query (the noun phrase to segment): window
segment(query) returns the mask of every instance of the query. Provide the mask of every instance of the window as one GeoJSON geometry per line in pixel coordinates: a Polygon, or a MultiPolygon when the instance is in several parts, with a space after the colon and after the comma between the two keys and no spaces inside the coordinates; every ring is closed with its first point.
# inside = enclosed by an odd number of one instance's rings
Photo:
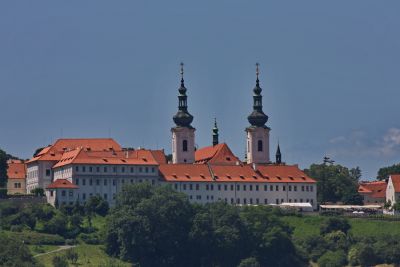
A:
{"type": "Polygon", "coordinates": [[[259,185],[256,185],[255,187],[256,191],[259,191],[259,185]]]}
{"type": "Polygon", "coordinates": [[[227,187],[229,186],[225,185],[224,186],[224,190],[227,191],[227,187]]]}
{"type": "Polygon", "coordinates": [[[114,165],[113,170],[113,172],[117,172],[117,169],[114,165]]]}
{"type": "Polygon", "coordinates": [[[114,179],[113,179],[113,186],[117,185],[116,184],[116,180],[114,179]]]}
{"type": "Polygon", "coordinates": [[[240,191],[240,185],[235,186],[237,187],[236,190],[239,191],[240,191]]]}
{"type": "Polygon", "coordinates": [[[72,197],[73,195],[73,191],[71,190],[69,190],[69,196],[72,197]]]}
{"type": "Polygon", "coordinates": [[[306,191],[304,189],[304,186],[301,186],[302,191],[306,191]]]}
{"type": "Polygon", "coordinates": [[[300,203],[303,203],[303,199],[300,199],[300,203]]]}
{"type": "Polygon", "coordinates": [[[108,198],[107,194],[104,194],[104,199],[107,200],[107,196],[108,198]]]}
{"type": "Polygon", "coordinates": [[[97,186],[100,185],[100,180],[98,179],[96,179],[96,184],[97,186]]]}
{"type": "Polygon", "coordinates": [[[267,191],[268,187],[267,185],[264,185],[264,191],[267,191]]]}
{"type": "Polygon", "coordinates": [[[62,194],[61,194],[64,198],[66,195],[66,191],[64,190],[62,190],[62,194]]]}
{"type": "Polygon", "coordinates": [[[83,200],[87,199],[86,198],[86,193],[83,193],[82,196],[83,200]]]}
{"type": "Polygon", "coordinates": [[[273,187],[274,186],[270,185],[270,191],[273,191],[273,187]]]}
{"type": "Polygon", "coordinates": [[[199,190],[199,184],[196,184],[196,190],[199,190]]]}
{"type": "Polygon", "coordinates": [[[107,167],[104,167],[103,171],[104,169],[104,173],[105,172],[109,171],[107,169],[107,167]]]}
{"type": "Polygon", "coordinates": [[[141,174],[142,170],[142,167],[139,167],[139,171],[141,174]]]}
{"type": "Polygon", "coordinates": [[[182,148],[184,152],[188,151],[188,144],[187,140],[183,140],[182,147],[182,148]]]}
{"type": "Polygon", "coordinates": [[[210,186],[210,190],[213,191],[214,187],[212,183],[210,186]]]}
{"type": "Polygon", "coordinates": [[[231,185],[231,191],[235,190],[234,189],[234,185],[231,185]]]}
{"type": "Polygon", "coordinates": [[[243,185],[243,191],[246,191],[246,185],[243,185]]]}
{"type": "Polygon", "coordinates": [[[262,140],[258,140],[258,152],[262,152],[263,150],[263,144],[262,140]]]}
{"type": "Polygon", "coordinates": [[[93,172],[93,167],[90,166],[89,168],[89,172],[93,172]]]}
{"type": "Polygon", "coordinates": [[[46,169],[46,176],[50,176],[50,169],[46,169]]]}
{"type": "Polygon", "coordinates": [[[178,184],[174,184],[175,188],[175,190],[178,190],[178,184]]]}
{"type": "Polygon", "coordinates": [[[186,184],[183,184],[183,190],[186,190],[186,184]]]}
{"type": "Polygon", "coordinates": [[[308,193],[309,189],[309,186],[306,186],[306,190],[308,193]]]}
{"type": "Polygon", "coordinates": [[[86,179],[82,179],[82,185],[86,185],[86,179]]]}
{"type": "Polygon", "coordinates": [[[276,191],[279,191],[279,187],[280,186],[276,185],[276,191]]]}
{"type": "Polygon", "coordinates": [[[147,174],[149,170],[148,167],[145,167],[145,171],[147,174]]]}
{"type": "Polygon", "coordinates": [[[282,190],[285,191],[286,191],[286,186],[282,186],[282,190]]]}
{"type": "Polygon", "coordinates": [[[134,172],[134,168],[132,166],[130,169],[131,174],[132,173],[134,172]]]}
{"type": "Polygon", "coordinates": [[[54,193],[54,191],[50,191],[50,196],[53,197],[54,193]]]}
{"type": "Polygon", "coordinates": [[[79,186],[79,179],[77,177],[75,182],[77,186],[78,184],[79,186]]]}
{"type": "Polygon", "coordinates": [[[294,191],[297,191],[297,186],[293,186],[294,191]]]}
{"type": "Polygon", "coordinates": [[[151,170],[153,174],[155,171],[155,167],[152,167],[151,170]]]}
{"type": "Polygon", "coordinates": [[[252,191],[253,187],[252,185],[249,185],[249,190],[252,191]]]}
{"type": "Polygon", "coordinates": [[[96,172],[100,172],[100,167],[96,167],[96,172]]]}
{"type": "Polygon", "coordinates": [[[91,178],[89,181],[89,185],[92,185],[93,184],[93,180],[91,178]]]}
{"type": "Polygon", "coordinates": [[[276,204],[279,204],[279,199],[276,199],[276,204]]]}
{"type": "Polygon", "coordinates": [[[268,204],[268,199],[266,197],[264,200],[264,204],[268,204]]]}
{"type": "Polygon", "coordinates": [[[122,173],[126,172],[125,171],[125,167],[122,167],[121,170],[122,173]]]}
{"type": "Polygon", "coordinates": [[[240,198],[237,198],[237,204],[240,204],[240,198]]]}
{"type": "Polygon", "coordinates": [[[221,189],[221,185],[218,185],[218,191],[222,190],[221,189]]]}
{"type": "Polygon", "coordinates": [[[285,202],[284,201],[284,199],[281,199],[281,203],[285,202]]]}
{"type": "Polygon", "coordinates": [[[214,200],[214,196],[212,194],[211,196],[211,200],[214,200]]]}
{"type": "Polygon", "coordinates": [[[130,179],[130,183],[132,184],[133,183],[133,179],[130,179]]]}
{"type": "Polygon", "coordinates": [[[254,199],[250,198],[250,204],[253,204],[253,200],[254,199]]]}
{"type": "Polygon", "coordinates": [[[260,199],[256,198],[256,204],[259,204],[259,200],[260,199]]]}
{"type": "Polygon", "coordinates": [[[310,191],[313,192],[313,186],[310,186],[310,191]]]}
{"type": "Polygon", "coordinates": [[[193,190],[193,185],[191,184],[189,184],[189,190],[193,190]]]}
{"type": "Polygon", "coordinates": [[[209,190],[209,186],[210,185],[206,184],[206,190],[209,190]]]}
{"type": "Polygon", "coordinates": [[[86,167],[84,165],[82,168],[82,172],[86,172],[86,167]]]}
{"type": "Polygon", "coordinates": [[[247,204],[247,199],[245,197],[243,200],[243,204],[247,204]]]}
{"type": "Polygon", "coordinates": [[[292,188],[290,184],[288,187],[288,191],[292,191],[292,188]]]}
{"type": "Polygon", "coordinates": [[[80,171],[79,170],[79,166],[76,166],[75,169],[76,172],[80,171]]]}
{"type": "Polygon", "coordinates": [[[231,198],[231,204],[234,204],[234,200],[235,199],[231,198]]]}

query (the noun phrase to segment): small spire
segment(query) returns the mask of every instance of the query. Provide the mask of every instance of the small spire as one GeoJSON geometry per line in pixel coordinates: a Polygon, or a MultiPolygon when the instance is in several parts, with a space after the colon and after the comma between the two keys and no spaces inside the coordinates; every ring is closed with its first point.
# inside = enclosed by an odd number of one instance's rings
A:
{"type": "Polygon", "coordinates": [[[219,141],[219,133],[218,135],[219,130],[218,130],[216,118],[214,118],[214,128],[212,129],[213,135],[212,133],[213,141],[213,146],[218,145],[219,141]]]}
{"type": "Polygon", "coordinates": [[[180,63],[181,69],[180,67],[181,82],[181,86],[184,86],[184,63],[182,62],[180,63]]]}
{"type": "Polygon", "coordinates": [[[259,82],[259,65],[260,65],[257,61],[256,66],[256,79],[257,77],[256,81],[259,82]]]}
{"type": "Polygon", "coordinates": [[[281,158],[281,154],[279,142],[278,140],[278,144],[276,154],[276,164],[281,164],[282,162],[281,158]]]}

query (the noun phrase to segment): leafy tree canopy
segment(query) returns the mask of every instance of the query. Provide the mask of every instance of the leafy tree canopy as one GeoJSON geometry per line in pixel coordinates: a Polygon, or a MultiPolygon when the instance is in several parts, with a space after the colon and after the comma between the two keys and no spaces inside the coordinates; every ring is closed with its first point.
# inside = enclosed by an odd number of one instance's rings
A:
{"type": "Polygon", "coordinates": [[[395,164],[391,166],[380,168],[378,171],[377,179],[380,180],[384,180],[389,178],[389,175],[394,174],[400,174],[400,162],[399,164],[395,164]]]}
{"type": "Polygon", "coordinates": [[[361,172],[359,168],[349,169],[343,166],[339,165],[316,164],[312,164],[309,169],[304,170],[306,173],[317,181],[317,197],[319,203],[332,202],[342,202],[346,204],[362,204],[362,199],[358,192],[358,181],[361,176],[361,172]]]}

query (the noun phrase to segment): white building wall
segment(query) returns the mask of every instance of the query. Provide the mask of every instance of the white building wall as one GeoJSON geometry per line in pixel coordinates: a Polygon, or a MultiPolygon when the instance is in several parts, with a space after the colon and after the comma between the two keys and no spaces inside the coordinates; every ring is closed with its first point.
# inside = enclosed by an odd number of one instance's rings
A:
{"type": "Polygon", "coordinates": [[[35,161],[37,162],[29,163],[27,166],[27,188],[26,186],[27,193],[30,193],[33,189],[37,188],[41,188],[45,189],[52,181],[52,166],[56,163],[53,161],[35,161]]]}
{"type": "Polygon", "coordinates": [[[387,203],[389,200],[392,204],[396,203],[396,199],[397,200],[395,191],[394,186],[392,181],[391,176],[389,176],[388,185],[387,183],[386,192],[386,199],[387,203]]]}
{"type": "Polygon", "coordinates": [[[176,127],[171,129],[172,133],[172,158],[173,163],[193,163],[195,160],[195,128],[180,127],[176,127]],[[183,143],[185,139],[187,142],[187,151],[183,151],[183,143]]]}
{"type": "Polygon", "coordinates": [[[269,149],[269,133],[270,129],[261,127],[249,127],[246,129],[247,135],[247,142],[246,146],[247,148],[246,152],[247,156],[247,163],[266,163],[270,162],[269,149]],[[258,146],[258,141],[262,141],[262,151],[259,151],[258,146]]]}

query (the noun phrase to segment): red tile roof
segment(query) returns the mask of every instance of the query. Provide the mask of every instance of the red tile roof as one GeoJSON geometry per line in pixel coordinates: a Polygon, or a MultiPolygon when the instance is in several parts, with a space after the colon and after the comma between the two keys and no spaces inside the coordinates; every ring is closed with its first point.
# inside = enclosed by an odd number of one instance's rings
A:
{"type": "Polygon", "coordinates": [[[47,189],[77,189],[80,188],[76,185],[72,184],[69,180],[65,179],[58,179],[56,180],[48,186],[47,185],[47,189]]]}
{"type": "Polygon", "coordinates": [[[195,163],[201,164],[209,162],[210,163],[227,164],[234,165],[238,162],[240,162],[240,160],[234,155],[230,149],[227,144],[223,143],[214,146],[210,146],[198,149],[195,153],[195,163]]]}
{"type": "Polygon", "coordinates": [[[215,180],[221,182],[269,182],[265,179],[255,171],[253,169],[250,165],[239,165],[235,166],[217,165],[211,165],[211,169],[214,175],[215,180]]]}
{"type": "Polygon", "coordinates": [[[64,152],[68,150],[72,150],[77,148],[82,147],[88,150],[99,151],[122,150],[121,146],[117,142],[110,138],[86,138],[84,139],[58,139],[54,144],[44,148],[34,158],[30,159],[27,163],[34,162],[39,160],[50,161],[56,161],[60,160],[64,152]]]}
{"type": "Polygon", "coordinates": [[[385,181],[375,181],[371,182],[361,182],[359,186],[358,192],[361,194],[367,194],[374,198],[385,198],[386,194],[386,190],[387,184],[385,181]]]}
{"type": "Polygon", "coordinates": [[[166,164],[167,162],[166,156],[165,155],[164,150],[150,150],[155,160],[160,164],[166,164]]]}
{"type": "Polygon", "coordinates": [[[26,166],[24,162],[20,160],[10,160],[6,163],[8,163],[7,175],[9,179],[26,179],[26,166]]]}
{"type": "Polygon", "coordinates": [[[118,151],[89,151],[83,148],[79,148],[74,150],[70,151],[64,153],[59,161],[52,167],[55,168],[71,164],[90,164],[113,165],[158,165],[158,163],[153,156],[152,151],[143,149],[138,150],[118,151]]]}
{"type": "Polygon", "coordinates": [[[159,169],[160,175],[167,181],[172,182],[176,181],[185,182],[209,182],[213,181],[211,174],[207,165],[205,164],[200,165],[196,164],[160,164],[159,169]]]}
{"type": "Polygon", "coordinates": [[[316,181],[309,177],[296,165],[257,165],[256,167],[260,174],[265,178],[266,178],[268,182],[281,183],[316,183],[316,181]]]}
{"type": "Polygon", "coordinates": [[[395,191],[396,192],[400,192],[400,174],[395,174],[397,175],[390,175],[390,177],[392,181],[395,191]]]}

